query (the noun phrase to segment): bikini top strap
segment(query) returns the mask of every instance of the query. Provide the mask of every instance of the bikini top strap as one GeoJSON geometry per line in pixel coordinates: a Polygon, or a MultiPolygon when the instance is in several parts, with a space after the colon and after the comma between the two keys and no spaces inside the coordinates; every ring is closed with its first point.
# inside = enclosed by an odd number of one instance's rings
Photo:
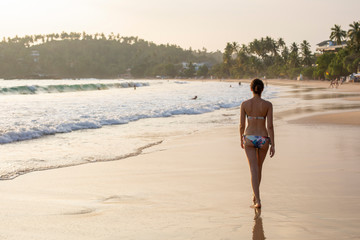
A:
{"type": "Polygon", "coordinates": [[[248,119],[252,120],[253,119],[265,119],[265,117],[256,117],[248,116],[247,115],[248,119]]]}

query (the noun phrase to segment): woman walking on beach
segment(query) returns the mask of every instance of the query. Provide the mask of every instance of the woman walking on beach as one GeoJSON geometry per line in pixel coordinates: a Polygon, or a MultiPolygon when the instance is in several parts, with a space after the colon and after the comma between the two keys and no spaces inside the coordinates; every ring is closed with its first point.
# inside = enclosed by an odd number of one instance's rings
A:
{"type": "Polygon", "coordinates": [[[259,79],[254,79],[250,86],[254,96],[250,99],[245,101],[241,104],[240,121],[240,125],[241,147],[245,149],[246,155],[248,159],[251,175],[251,180],[253,191],[253,203],[255,208],[260,208],[261,204],[259,187],[260,187],[262,167],[265,158],[270,144],[270,157],[273,157],[275,153],[275,146],[273,122],[273,108],[271,102],[262,99],[261,94],[264,88],[263,82],[259,79]],[[246,116],[248,120],[248,125],[246,128],[246,116]]]}

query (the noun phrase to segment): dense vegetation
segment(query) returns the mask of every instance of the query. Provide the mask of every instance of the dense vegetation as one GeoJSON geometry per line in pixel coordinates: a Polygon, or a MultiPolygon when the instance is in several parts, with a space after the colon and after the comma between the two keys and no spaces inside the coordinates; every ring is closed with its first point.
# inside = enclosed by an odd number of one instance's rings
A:
{"type": "Polygon", "coordinates": [[[301,44],[299,49],[298,44],[294,43],[288,48],[282,38],[275,40],[270,37],[265,37],[267,38],[256,39],[247,45],[240,45],[235,42],[231,43],[227,43],[223,56],[223,63],[216,66],[212,69],[212,73],[218,77],[245,78],[260,76],[266,76],[270,78],[277,77],[288,77],[292,78],[299,75],[301,71],[307,72],[306,71],[313,68],[312,65],[316,60],[310,50],[310,45],[305,39],[301,44]]]}
{"type": "Polygon", "coordinates": [[[351,28],[346,32],[336,25],[331,29],[330,39],[340,45],[345,38],[348,46],[336,52],[327,52],[323,54],[313,54],[310,49],[310,44],[305,40],[299,44],[294,42],[288,48],[282,38],[275,40],[269,37],[254,40],[247,45],[240,45],[236,42],[228,43],[225,48],[223,56],[223,62],[213,67],[210,73],[220,78],[244,78],[261,77],[265,76],[269,78],[295,78],[301,74],[306,78],[311,79],[329,79],[342,76],[345,76],[357,71],[360,61],[360,31],[359,22],[354,22],[348,26],[351,28]]]}
{"type": "Polygon", "coordinates": [[[197,74],[200,76],[206,76],[208,72],[208,67],[221,62],[222,52],[209,52],[205,49],[194,51],[190,49],[185,50],[175,45],[159,45],[134,37],[123,37],[112,34],[108,36],[101,34],[90,35],[85,33],[64,33],[58,34],[39,35],[10,38],[4,38],[0,45],[0,78],[37,78],[41,77],[62,78],[114,78],[125,75],[138,78],[148,77],[163,76],[173,77],[177,76],[192,77],[197,74]],[[207,64],[199,68],[196,68],[192,62],[204,62],[207,64]],[[182,62],[187,62],[188,67],[183,67],[182,62]]]}
{"type": "Polygon", "coordinates": [[[334,41],[339,45],[343,40],[347,40],[347,47],[342,49],[335,53],[326,53],[318,57],[317,61],[318,65],[318,74],[328,76],[328,78],[331,78],[348,75],[358,71],[360,66],[360,21],[351,23],[349,26],[350,27],[347,32],[341,29],[340,25],[335,25],[331,28],[331,32],[330,39],[334,41]]]}
{"type": "Polygon", "coordinates": [[[266,76],[268,78],[297,78],[301,73],[305,79],[330,79],[341,76],[345,76],[357,71],[360,63],[360,22],[353,22],[346,33],[338,24],[331,28],[330,39],[340,46],[346,40],[347,46],[337,51],[315,54],[311,52],[309,43],[305,40],[298,44],[294,42],[288,47],[282,38],[276,40],[270,37],[255,39],[247,45],[235,42],[227,44],[223,52],[208,52],[205,48],[196,51],[183,49],[175,45],[163,44],[159,45],[134,37],[124,37],[112,34],[105,36],[104,34],[68,33],[28,36],[3,39],[0,45],[0,78],[104,78],[131,77],[139,78],[160,76],[173,77],[205,77],[212,76],[220,78],[250,78],[266,76]]]}

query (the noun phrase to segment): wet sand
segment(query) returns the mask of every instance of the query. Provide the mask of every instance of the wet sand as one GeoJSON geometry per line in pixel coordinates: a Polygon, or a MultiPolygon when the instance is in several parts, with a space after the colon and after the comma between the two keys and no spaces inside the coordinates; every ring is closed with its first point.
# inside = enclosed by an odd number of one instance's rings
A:
{"type": "MultiPolygon", "coordinates": [[[[360,188],[356,185],[360,182],[360,143],[359,125],[354,123],[346,125],[327,123],[331,119],[342,122],[348,115],[359,117],[359,111],[341,113],[322,113],[322,118],[310,123],[302,119],[289,123],[285,116],[275,122],[276,144],[276,154],[274,158],[265,159],[261,189],[263,207],[260,215],[251,208],[251,196],[250,175],[245,153],[240,147],[238,125],[198,132],[190,135],[168,139],[163,143],[147,150],[141,155],[119,161],[90,164],[27,174],[10,181],[0,181],[1,196],[0,201],[0,235],[1,239],[155,239],[256,239],[260,240],[265,239],[359,239],[360,188]]],[[[317,104],[318,99],[309,99],[309,104],[317,104]]]]}
{"type": "Polygon", "coordinates": [[[292,123],[299,123],[316,125],[323,124],[332,124],[349,125],[353,125],[360,126],[360,111],[353,111],[351,112],[342,112],[326,114],[321,114],[313,116],[301,118],[297,120],[289,121],[292,123]]]}
{"type": "Polygon", "coordinates": [[[345,100],[352,101],[360,101],[360,97],[347,97],[349,98],[345,98],[345,100]]]}
{"type": "MultiPolygon", "coordinates": [[[[353,83],[355,82],[345,82],[337,87],[338,88],[329,88],[330,84],[330,81],[310,80],[303,80],[301,81],[285,79],[267,79],[263,81],[268,84],[283,86],[293,86],[302,87],[300,88],[306,87],[321,88],[331,90],[337,92],[355,92],[359,93],[360,91],[360,84],[359,82],[353,83]]],[[[242,80],[234,79],[229,79],[231,80],[226,80],[224,81],[237,82],[245,82],[249,83],[252,81],[248,79],[240,79],[242,80]]]]}

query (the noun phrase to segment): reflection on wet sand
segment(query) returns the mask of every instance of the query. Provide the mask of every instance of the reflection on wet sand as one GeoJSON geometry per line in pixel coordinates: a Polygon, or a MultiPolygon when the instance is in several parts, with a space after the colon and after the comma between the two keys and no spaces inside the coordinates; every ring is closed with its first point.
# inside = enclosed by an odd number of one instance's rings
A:
{"type": "Polygon", "coordinates": [[[288,110],[287,110],[277,113],[276,118],[277,119],[281,119],[281,118],[290,116],[295,115],[310,113],[321,112],[333,110],[355,110],[360,109],[360,104],[319,104],[319,105],[300,107],[296,108],[288,110]]]}
{"type": "Polygon", "coordinates": [[[263,224],[261,216],[261,209],[255,209],[254,223],[253,232],[253,240],[264,240],[266,239],[264,233],[263,224]]]}
{"type": "Polygon", "coordinates": [[[317,88],[313,87],[309,88],[298,88],[294,86],[291,87],[296,89],[294,90],[290,90],[286,92],[291,93],[303,93],[312,92],[318,90],[324,90],[324,88],[317,88]]]}
{"type": "Polygon", "coordinates": [[[360,110],[360,102],[355,100],[360,97],[360,93],[338,92],[332,92],[325,89],[315,88],[310,88],[296,89],[296,87],[292,87],[293,89],[288,90],[281,94],[279,107],[280,105],[282,109],[277,109],[276,119],[282,119],[288,117],[303,115],[307,115],[313,113],[319,113],[328,111],[349,110],[360,110]],[[293,105],[294,102],[297,102],[296,106],[293,105]],[[346,99],[354,100],[352,101],[347,101],[346,99]],[[287,101],[291,104],[286,104],[287,101]]]}
{"type": "Polygon", "coordinates": [[[350,97],[356,97],[360,96],[359,94],[347,93],[326,93],[322,94],[306,94],[302,96],[302,99],[307,100],[325,99],[339,98],[350,97]]]}
{"type": "Polygon", "coordinates": [[[291,97],[304,99],[305,100],[328,99],[337,98],[351,97],[355,97],[360,96],[360,94],[358,93],[335,92],[332,92],[330,89],[329,91],[323,88],[302,88],[304,89],[289,90],[284,92],[283,96],[280,97],[284,98],[291,97]]]}

